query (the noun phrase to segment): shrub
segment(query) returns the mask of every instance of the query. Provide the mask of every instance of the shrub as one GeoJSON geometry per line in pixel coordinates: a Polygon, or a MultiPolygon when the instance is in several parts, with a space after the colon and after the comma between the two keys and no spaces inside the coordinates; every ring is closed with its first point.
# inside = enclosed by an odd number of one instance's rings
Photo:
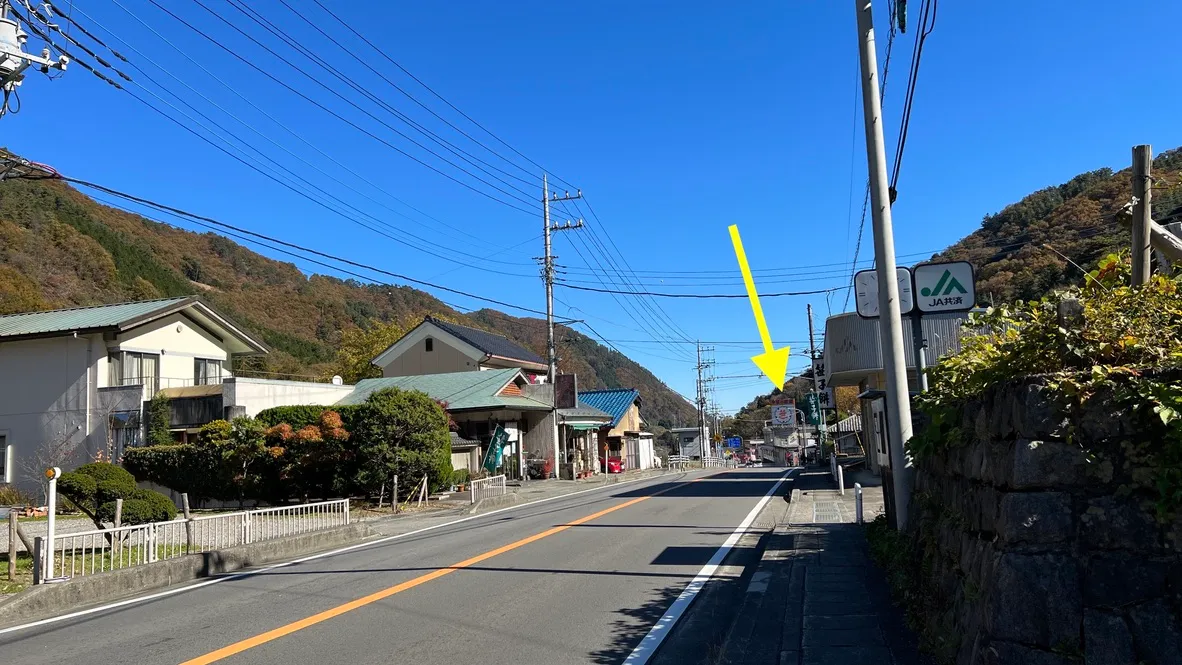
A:
{"type": "Polygon", "coordinates": [[[358,412],[352,431],[361,457],[359,475],[363,488],[374,493],[395,474],[404,480],[401,485],[407,486],[427,474],[429,489],[436,490],[451,480],[450,444],[447,414],[439,404],[425,393],[388,388],[371,394],[358,412]]]}
{"type": "Polygon", "coordinates": [[[116,465],[103,462],[97,462],[84,465],[71,472],[64,473],[58,481],[58,491],[101,528],[104,522],[113,520],[116,499],[124,499],[123,522],[129,524],[167,520],[175,516],[176,511],[171,499],[155,491],[137,488],[135,478],[126,470],[116,465]]]}
{"type": "Polygon", "coordinates": [[[451,485],[465,485],[469,483],[471,474],[468,469],[456,469],[452,472],[451,481],[451,485]]]}
{"type": "Polygon", "coordinates": [[[147,440],[150,445],[166,445],[174,442],[170,429],[171,411],[169,400],[163,393],[156,393],[148,403],[147,412],[147,440]]]}
{"type": "Polygon", "coordinates": [[[136,478],[166,487],[178,492],[188,493],[195,501],[230,498],[234,496],[222,471],[221,451],[194,444],[174,444],[163,446],[152,446],[128,449],[123,456],[123,464],[136,478]]]}
{"type": "Polygon", "coordinates": [[[0,483],[0,506],[25,506],[32,505],[35,500],[33,496],[22,491],[13,485],[0,483]]]}

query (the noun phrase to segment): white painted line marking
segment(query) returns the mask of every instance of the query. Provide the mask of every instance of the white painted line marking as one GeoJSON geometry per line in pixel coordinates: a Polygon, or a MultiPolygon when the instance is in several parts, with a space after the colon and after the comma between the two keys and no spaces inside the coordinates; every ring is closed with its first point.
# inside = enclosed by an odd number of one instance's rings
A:
{"type": "Polygon", "coordinates": [[[742,537],[764,507],[774,495],[784,481],[795,469],[790,469],[784,473],[748,514],[736,529],[716,551],[708,562],[688,585],[625,660],[623,665],[645,665],[654,655],[673,628],[704,586],[717,573],[721,563],[742,537]]]}
{"type": "Polygon", "coordinates": [[[0,629],[0,635],[51,624],[71,619],[120,608],[169,596],[232,580],[247,578],[274,570],[377,545],[508,511],[595,491],[614,488],[623,485],[665,478],[666,474],[617,482],[503,508],[404,533],[381,538],[260,568],[166,590],[36,621],[0,629]]]}

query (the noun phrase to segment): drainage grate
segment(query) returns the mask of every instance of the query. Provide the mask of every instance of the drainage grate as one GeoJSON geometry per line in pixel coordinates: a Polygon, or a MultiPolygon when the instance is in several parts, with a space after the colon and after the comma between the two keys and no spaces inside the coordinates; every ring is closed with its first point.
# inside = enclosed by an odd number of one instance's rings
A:
{"type": "Polygon", "coordinates": [[[819,502],[814,504],[813,519],[813,523],[841,523],[840,509],[835,502],[819,502]]]}

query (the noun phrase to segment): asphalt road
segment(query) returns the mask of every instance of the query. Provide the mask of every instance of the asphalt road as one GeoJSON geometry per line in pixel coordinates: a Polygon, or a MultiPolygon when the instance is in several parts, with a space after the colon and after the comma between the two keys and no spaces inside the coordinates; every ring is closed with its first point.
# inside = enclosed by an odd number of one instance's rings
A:
{"type": "MultiPolygon", "coordinates": [[[[52,624],[0,635],[0,662],[25,665],[133,662],[142,665],[225,663],[230,665],[325,663],[442,665],[456,663],[504,664],[621,663],[782,475],[784,469],[742,469],[668,476],[528,506],[302,563],[52,624]]],[[[694,640],[704,639],[702,630],[673,630],[661,651],[675,650],[706,658],[694,640]]],[[[678,624],[691,625],[693,612],[709,603],[700,597],[678,624]]]]}

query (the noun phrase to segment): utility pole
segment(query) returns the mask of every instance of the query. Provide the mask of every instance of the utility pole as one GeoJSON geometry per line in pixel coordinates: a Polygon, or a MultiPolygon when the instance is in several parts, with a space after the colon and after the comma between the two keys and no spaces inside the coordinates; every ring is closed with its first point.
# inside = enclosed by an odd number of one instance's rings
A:
{"type": "MultiPolygon", "coordinates": [[[[705,457],[711,456],[712,448],[709,438],[707,423],[708,412],[706,407],[708,403],[707,394],[707,385],[712,379],[704,375],[703,371],[714,365],[710,359],[703,360],[703,348],[698,341],[697,348],[697,393],[698,425],[700,445],[700,452],[705,466],[705,457]]],[[[708,347],[704,350],[710,351],[713,347],[708,347]]]]}
{"type": "Polygon", "coordinates": [[[1152,191],[1151,177],[1152,161],[1151,145],[1138,145],[1133,147],[1132,182],[1132,190],[1135,201],[1133,209],[1132,232],[1132,282],[1133,286],[1142,285],[1148,282],[1151,270],[1150,257],[1150,229],[1152,217],[1151,199],[1152,191]]]}
{"type": "Polygon", "coordinates": [[[885,152],[871,0],[855,0],[860,56],[862,92],[873,225],[875,260],[879,289],[880,332],[885,378],[886,409],[890,450],[890,471],[886,480],[891,488],[896,529],[904,530],[907,526],[913,471],[910,467],[903,447],[913,434],[903,341],[887,169],[885,152]]]}
{"type": "MultiPolygon", "coordinates": [[[[821,409],[820,390],[820,380],[815,370],[815,362],[811,362],[813,378],[813,392],[818,410],[818,451],[822,450],[826,440],[826,421],[822,407],[821,409]]],[[[811,361],[815,361],[817,357],[814,336],[813,313],[810,302],[807,307],[810,353],[810,357],[811,361]]]]}
{"type": "MultiPolygon", "coordinates": [[[[542,273],[546,294],[547,330],[547,380],[551,387],[552,399],[551,419],[552,423],[552,440],[554,456],[553,474],[557,477],[560,468],[556,382],[557,362],[554,326],[553,286],[555,273],[551,239],[552,232],[566,231],[583,227],[583,219],[573,222],[569,220],[563,225],[552,225],[550,218],[550,202],[560,202],[582,198],[581,191],[572,196],[567,192],[562,196],[551,194],[548,188],[548,175],[543,173],[543,221],[544,253],[542,273]]],[[[607,450],[605,441],[605,472],[606,474],[607,450]]]]}

